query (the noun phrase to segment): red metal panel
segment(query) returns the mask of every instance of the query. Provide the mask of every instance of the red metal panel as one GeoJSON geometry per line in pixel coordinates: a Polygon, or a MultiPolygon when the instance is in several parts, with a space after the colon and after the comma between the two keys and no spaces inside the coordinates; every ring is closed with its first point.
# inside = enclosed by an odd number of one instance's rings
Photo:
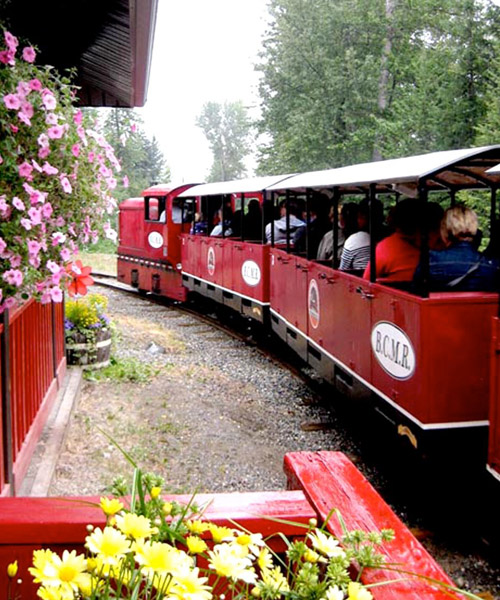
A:
{"type": "Polygon", "coordinates": [[[270,284],[270,296],[271,308],[275,311],[290,324],[295,327],[298,324],[296,314],[297,314],[296,303],[297,299],[296,280],[296,261],[294,256],[276,248],[270,248],[271,279],[270,284]]]}
{"type": "Polygon", "coordinates": [[[144,252],[144,200],[141,198],[133,198],[125,201],[120,204],[119,221],[119,240],[118,253],[121,254],[136,256],[142,256],[144,252]]]}
{"type": "Polygon", "coordinates": [[[489,417],[490,424],[489,431],[488,465],[500,478],[500,319],[495,316],[492,321],[491,360],[490,365],[491,369],[490,378],[489,417]]]}
{"type": "Polygon", "coordinates": [[[239,294],[250,297],[263,303],[268,303],[270,290],[269,277],[269,254],[270,246],[245,242],[232,241],[232,289],[239,294]]]}
{"type": "MultiPolygon", "coordinates": [[[[395,541],[384,544],[382,548],[387,561],[393,565],[398,565],[407,570],[442,582],[449,585],[454,585],[450,579],[353,464],[341,452],[324,452],[312,453],[301,452],[286,454],[285,459],[285,471],[288,476],[289,486],[302,489],[322,520],[326,519],[334,508],[338,509],[349,530],[379,531],[383,528],[393,529],[395,533],[395,541]]],[[[404,580],[370,589],[376,600],[443,600],[451,598],[462,598],[462,596],[434,586],[421,579],[402,576],[404,580]]],[[[368,569],[363,572],[361,579],[365,585],[397,580],[399,575],[392,570],[368,569]]],[[[341,537],[344,532],[339,521],[334,514],[328,522],[327,528],[335,535],[341,537]]]]}
{"type": "Polygon", "coordinates": [[[323,266],[312,261],[309,266],[309,281],[307,311],[308,315],[308,335],[316,344],[322,348],[326,347],[333,348],[333,343],[331,336],[332,328],[337,315],[333,298],[335,294],[336,271],[331,268],[323,266]]]}

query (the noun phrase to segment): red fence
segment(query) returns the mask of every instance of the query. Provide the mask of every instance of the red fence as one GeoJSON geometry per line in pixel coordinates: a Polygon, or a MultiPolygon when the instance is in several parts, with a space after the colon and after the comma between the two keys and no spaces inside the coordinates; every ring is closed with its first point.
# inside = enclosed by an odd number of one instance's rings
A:
{"type": "Polygon", "coordinates": [[[31,300],[21,308],[10,313],[7,327],[0,323],[0,366],[1,370],[0,405],[0,424],[2,428],[2,443],[0,447],[0,495],[14,495],[22,481],[50,410],[56,398],[58,389],[66,367],[64,344],[64,308],[62,303],[42,305],[31,300]]]}

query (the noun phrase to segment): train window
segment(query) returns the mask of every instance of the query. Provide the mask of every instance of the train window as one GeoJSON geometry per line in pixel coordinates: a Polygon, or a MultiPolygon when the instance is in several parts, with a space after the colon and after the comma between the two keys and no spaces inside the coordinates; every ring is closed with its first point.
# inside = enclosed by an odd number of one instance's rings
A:
{"type": "Polygon", "coordinates": [[[166,198],[164,197],[159,198],[151,197],[145,197],[145,220],[147,221],[166,222],[166,198]]]}

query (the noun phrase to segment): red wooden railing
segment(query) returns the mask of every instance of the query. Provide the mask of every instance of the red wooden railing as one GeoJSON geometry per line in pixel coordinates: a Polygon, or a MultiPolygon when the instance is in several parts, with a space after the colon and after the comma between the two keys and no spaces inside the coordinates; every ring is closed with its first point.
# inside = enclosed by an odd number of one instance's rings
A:
{"type": "MultiPolygon", "coordinates": [[[[348,528],[369,531],[393,528],[396,540],[383,545],[382,550],[387,563],[418,575],[411,576],[384,569],[366,570],[361,577],[364,584],[378,584],[371,589],[375,600],[458,600],[464,597],[443,586],[454,584],[351,462],[341,452],[299,452],[285,455],[285,465],[290,491],[197,495],[196,500],[201,505],[208,505],[203,517],[218,524],[233,527],[234,523],[253,532],[261,532],[266,539],[271,536],[274,551],[284,551],[283,540],[277,533],[282,533],[288,538],[305,535],[301,524],[305,524],[313,517],[323,521],[333,508],[338,508],[348,528]],[[442,585],[431,584],[430,579],[442,582],[442,585]]],[[[18,590],[23,600],[36,600],[36,591],[27,570],[31,563],[34,549],[47,548],[60,552],[64,549],[83,551],[83,541],[88,533],[86,527],[89,523],[102,527],[104,523],[103,513],[97,506],[99,498],[0,498],[0,598],[4,597],[7,586],[7,565],[17,559],[19,566],[18,577],[23,578],[18,590]]],[[[339,521],[334,515],[328,523],[328,530],[339,536],[343,535],[339,521]]],[[[168,497],[164,500],[173,499],[187,503],[189,496],[168,497]]]]}
{"type": "MultiPolygon", "coordinates": [[[[65,372],[66,364],[64,345],[64,308],[62,303],[42,305],[34,301],[29,301],[25,305],[9,314],[7,329],[4,323],[0,324],[0,334],[2,342],[0,349],[0,366],[3,384],[0,388],[0,423],[2,427],[2,443],[0,447],[0,495],[15,495],[26,472],[32,455],[50,411],[57,396],[57,392],[65,372]]],[[[2,320],[6,318],[4,313],[2,320]]]]}

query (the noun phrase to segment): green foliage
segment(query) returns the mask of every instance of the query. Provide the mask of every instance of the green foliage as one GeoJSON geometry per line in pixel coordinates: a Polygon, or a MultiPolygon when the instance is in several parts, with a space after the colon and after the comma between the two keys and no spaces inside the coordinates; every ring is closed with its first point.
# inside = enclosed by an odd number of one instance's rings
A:
{"type": "Polygon", "coordinates": [[[246,109],[241,102],[227,102],[222,105],[214,102],[208,102],[204,106],[196,121],[197,126],[201,128],[209,143],[213,156],[213,162],[208,181],[225,181],[243,177],[245,173],[244,159],[249,153],[250,149],[249,140],[251,125],[246,109]]]}
{"type": "Polygon", "coordinates": [[[65,323],[66,333],[69,337],[74,332],[85,333],[89,330],[106,327],[109,323],[109,319],[105,313],[108,302],[107,298],[103,295],[94,293],[75,300],[67,300],[65,304],[65,315],[66,319],[65,323]]]}
{"type": "Polygon", "coordinates": [[[146,363],[134,358],[119,358],[112,356],[110,360],[110,365],[104,368],[94,371],[88,371],[84,373],[86,380],[97,382],[121,382],[144,383],[150,382],[161,370],[150,363],[146,363]]]}
{"type": "Polygon", "coordinates": [[[500,133],[500,111],[498,87],[500,9],[486,1],[470,0],[312,0],[270,0],[271,19],[262,48],[259,69],[262,74],[260,89],[262,117],[258,128],[268,141],[260,147],[259,173],[284,173],[332,167],[384,158],[469,146],[497,141],[500,133]]]}

